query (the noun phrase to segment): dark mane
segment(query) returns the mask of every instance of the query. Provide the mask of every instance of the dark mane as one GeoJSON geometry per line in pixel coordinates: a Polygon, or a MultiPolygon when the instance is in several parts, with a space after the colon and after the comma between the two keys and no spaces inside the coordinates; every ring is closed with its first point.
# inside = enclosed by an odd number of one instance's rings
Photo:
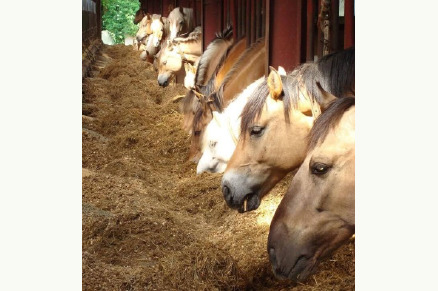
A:
{"type": "Polygon", "coordinates": [[[183,35],[177,37],[173,39],[173,43],[175,44],[182,43],[193,43],[200,42],[202,37],[202,30],[200,26],[197,26],[192,32],[188,33],[187,32],[187,36],[183,35]]]}
{"type": "MultiPolygon", "coordinates": [[[[305,89],[311,101],[320,104],[324,101],[324,96],[320,89],[320,86],[326,91],[337,97],[341,97],[354,95],[354,86],[355,82],[354,69],[354,47],[346,50],[326,55],[315,63],[306,63],[299,66],[290,73],[285,76],[281,76],[283,88],[282,96],[284,105],[284,112],[287,123],[289,121],[289,113],[291,108],[296,108],[299,100],[300,90],[305,89]]],[[[246,132],[249,127],[255,119],[259,117],[263,109],[266,99],[269,95],[269,91],[266,80],[256,89],[254,94],[249,100],[242,112],[241,127],[241,132],[246,132]]]]}
{"type": "Polygon", "coordinates": [[[353,97],[337,98],[332,102],[325,112],[318,117],[309,135],[308,151],[312,150],[319,143],[324,141],[329,131],[333,129],[339,122],[345,112],[351,107],[355,105],[355,98],[353,97]]]}

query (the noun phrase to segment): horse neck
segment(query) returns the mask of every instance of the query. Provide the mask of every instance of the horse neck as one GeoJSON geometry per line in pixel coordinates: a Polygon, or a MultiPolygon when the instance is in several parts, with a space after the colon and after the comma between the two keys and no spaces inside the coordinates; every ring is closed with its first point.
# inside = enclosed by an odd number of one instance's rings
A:
{"type": "Polygon", "coordinates": [[[265,65],[264,67],[264,62],[266,54],[266,50],[263,43],[263,47],[259,49],[255,48],[251,50],[249,54],[243,56],[238,62],[227,75],[224,81],[221,85],[223,88],[223,95],[222,97],[225,104],[240,92],[242,92],[245,88],[256,80],[264,75],[265,65]]]}
{"type": "Polygon", "coordinates": [[[246,48],[246,40],[243,39],[236,44],[236,45],[231,48],[224,62],[216,75],[215,80],[215,88],[219,88],[227,74],[232,68],[235,64],[236,60],[243,54],[246,48]]]}
{"type": "Polygon", "coordinates": [[[181,53],[186,54],[192,55],[201,56],[202,52],[201,44],[202,42],[202,35],[196,34],[197,35],[192,35],[184,39],[185,38],[176,38],[173,40],[177,40],[177,44],[178,48],[181,53]]]}
{"type": "Polygon", "coordinates": [[[210,80],[220,64],[221,61],[224,57],[227,51],[232,44],[234,39],[219,39],[214,42],[213,46],[209,46],[202,56],[201,55],[202,61],[202,67],[198,68],[199,71],[198,76],[198,85],[204,86],[208,80],[210,80]]]}

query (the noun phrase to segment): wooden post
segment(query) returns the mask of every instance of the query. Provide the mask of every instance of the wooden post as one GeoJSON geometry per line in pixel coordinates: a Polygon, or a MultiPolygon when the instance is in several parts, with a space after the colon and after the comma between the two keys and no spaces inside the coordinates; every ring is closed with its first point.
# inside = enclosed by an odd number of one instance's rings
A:
{"type": "Polygon", "coordinates": [[[345,0],[344,5],[344,24],[345,22],[344,29],[344,48],[348,48],[355,45],[355,27],[354,4],[354,0],[345,0]]]}

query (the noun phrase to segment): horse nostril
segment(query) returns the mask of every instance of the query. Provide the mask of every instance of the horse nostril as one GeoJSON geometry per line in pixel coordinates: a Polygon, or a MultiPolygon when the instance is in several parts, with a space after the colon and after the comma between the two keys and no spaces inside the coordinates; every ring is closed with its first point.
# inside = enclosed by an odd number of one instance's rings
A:
{"type": "Polygon", "coordinates": [[[232,201],[232,196],[230,194],[230,190],[228,186],[224,185],[222,188],[223,195],[225,199],[228,203],[231,203],[232,201]]]}

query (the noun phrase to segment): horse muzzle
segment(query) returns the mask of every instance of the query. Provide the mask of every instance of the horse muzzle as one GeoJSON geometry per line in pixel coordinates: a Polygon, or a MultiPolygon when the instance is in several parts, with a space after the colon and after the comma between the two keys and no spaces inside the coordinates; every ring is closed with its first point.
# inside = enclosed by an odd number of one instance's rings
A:
{"type": "Polygon", "coordinates": [[[237,209],[241,213],[254,210],[260,206],[261,200],[257,192],[251,190],[243,181],[239,181],[239,177],[229,173],[226,173],[223,177],[221,185],[224,198],[227,204],[230,208],[237,209]]]}
{"type": "Polygon", "coordinates": [[[165,75],[159,75],[157,81],[158,79],[158,82],[159,86],[163,87],[167,87],[169,84],[169,78],[165,75]]]}
{"type": "Polygon", "coordinates": [[[315,265],[313,256],[306,246],[300,244],[299,239],[300,241],[299,235],[291,237],[291,234],[283,223],[273,225],[271,223],[271,227],[268,238],[268,246],[267,248],[273,273],[279,280],[289,279],[296,282],[306,280],[313,270],[315,265]]]}

